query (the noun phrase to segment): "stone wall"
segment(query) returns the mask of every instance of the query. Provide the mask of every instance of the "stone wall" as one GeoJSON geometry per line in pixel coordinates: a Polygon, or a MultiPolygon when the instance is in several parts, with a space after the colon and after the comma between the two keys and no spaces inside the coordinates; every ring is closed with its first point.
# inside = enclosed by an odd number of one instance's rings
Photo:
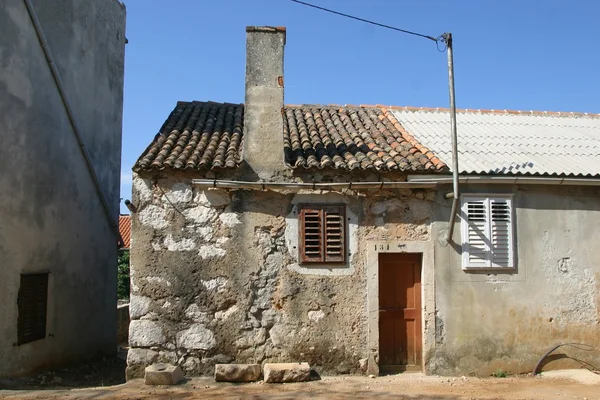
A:
{"type": "Polygon", "coordinates": [[[279,193],[267,191],[247,191],[201,190],[191,187],[187,179],[159,179],[135,176],[133,181],[134,201],[137,211],[132,220],[131,269],[132,280],[130,342],[127,373],[128,379],[141,376],[146,365],[156,361],[178,363],[188,375],[212,374],[214,363],[307,361],[321,373],[355,373],[366,367],[367,349],[367,295],[365,265],[365,241],[381,239],[430,240],[432,193],[418,190],[329,193],[279,193]],[[327,266],[301,267],[297,261],[297,244],[296,205],[301,202],[346,203],[349,222],[349,262],[345,266],[334,268],[327,266]]]}

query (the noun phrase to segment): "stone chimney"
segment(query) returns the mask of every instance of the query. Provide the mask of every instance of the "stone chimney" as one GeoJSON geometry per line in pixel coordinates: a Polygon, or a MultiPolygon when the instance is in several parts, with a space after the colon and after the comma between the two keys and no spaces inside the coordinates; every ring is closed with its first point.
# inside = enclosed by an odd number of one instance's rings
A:
{"type": "Polygon", "coordinates": [[[246,68],[243,159],[259,178],[264,181],[277,180],[285,168],[284,160],[283,127],[282,111],[284,104],[284,85],[283,78],[284,48],[286,40],[286,27],[275,27],[247,26],[246,31],[246,68]]]}

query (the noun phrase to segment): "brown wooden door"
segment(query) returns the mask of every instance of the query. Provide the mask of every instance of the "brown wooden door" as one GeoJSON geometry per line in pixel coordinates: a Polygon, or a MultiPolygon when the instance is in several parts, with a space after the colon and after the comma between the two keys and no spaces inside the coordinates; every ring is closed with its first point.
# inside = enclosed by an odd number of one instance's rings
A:
{"type": "Polygon", "coordinates": [[[422,356],[421,303],[421,254],[384,253],[379,255],[379,348],[380,365],[421,365],[422,356]]]}

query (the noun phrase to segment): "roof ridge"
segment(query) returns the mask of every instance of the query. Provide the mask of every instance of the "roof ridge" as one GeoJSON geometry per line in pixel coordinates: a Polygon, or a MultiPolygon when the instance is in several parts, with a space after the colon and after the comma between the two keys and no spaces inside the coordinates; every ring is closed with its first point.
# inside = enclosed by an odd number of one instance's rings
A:
{"type": "MultiPolygon", "coordinates": [[[[600,113],[584,113],[578,112],[550,111],[528,110],[511,110],[505,109],[501,110],[491,109],[461,109],[457,108],[456,112],[469,113],[494,114],[528,115],[557,116],[566,116],[570,117],[577,116],[596,117],[600,117],[600,113]]],[[[449,112],[450,108],[440,107],[433,108],[425,107],[399,106],[380,106],[383,107],[387,107],[388,109],[406,111],[438,111],[449,112]]]]}
{"type": "MultiPolygon", "coordinates": [[[[456,112],[463,113],[500,114],[499,115],[509,114],[512,115],[528,115],[578,117],[600,117],[600,113],[584,113],[580,112],[525,110],[493,109],[465,109],[457,108],[456,112]]],[[[342,107],[355,108],[373,108],[406,111],[436,111],[449,112],[451,109],[444,107],[426,107],[400,106],[376,104],[362,104],[358,105],[348,104],[344,105],[340,104],[284,104],[284,108],[299,108],[303,107],[318,108],[338,108],[342,107]]]]}
{"type": "MultiPolygon", "coordinates": [[[[506,114],[515,115],[522,115],[570,117],[587,117],[600,118],[600,113],[591,113],[567,111],[521,110],[499,109],[479,109],[457,108],[456,112],[463,113],[497,114],[502,115],[506,114]]],[[[284,104],[284,108],[300,108],[304,107],[317,108],[341,108],[345,107],[352,108],[371,108],[386,109],[404,111],[435,111],[448,112],[451,110],[446,107],[427,107],[405,106],[374,104],[362,104],[358,105],[350,104],[315,104],[305,103],[303,104],[284,104]]],[[[231,105],[237,106],[242,105],[246,103],[223,102],[219,102],[208,100],[204,101],[200,100],[193,100],[189,101],[178,101],[176,105],[195,103],[231,105]]]]}
{"type": "Polygon", "coordinates": [[[226,105],[230,105],[237,106],[244,105],[244,103],[221,102],[219,102],[208,100],[205,101],[201,100],[195,100],[185,101],[179,100],[181,101],[177,101],[177,105],[196,104],[211,104],[226,105]]]}

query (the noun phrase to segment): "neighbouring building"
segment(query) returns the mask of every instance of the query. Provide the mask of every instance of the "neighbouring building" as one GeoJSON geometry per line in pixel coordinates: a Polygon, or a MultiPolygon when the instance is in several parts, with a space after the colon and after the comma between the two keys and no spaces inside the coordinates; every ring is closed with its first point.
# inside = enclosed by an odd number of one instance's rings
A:
{"type": "Polygon", "coordinates": [[[80,1],[76,0],[5,0],[0,11],[0,241],[0,376],[14,376],[116,353],[116,269],[118,234],[119,197],[125,34],[125,6],[117,0],[80,1]]]}
{"type": "Polygon", "coordinates": [[[130,215],[125,215],[121,214],[119,217],[119,230],[122,241],[122,245],[120,248],[121,251],[128,251],[130,247],[131,233],[131,220],[130,215]]]}
{"type": "MultiPolygon", "coordinates": [[[[429,374],[489,374],[499,368],[513,373],[530,371],[549,348],[564,341],[595,345],[600,335],[600,266],[594,252],[600,221],[600,115],[466,110],[458,111],[460,183],[460,207],[450,241],[452,174],[449,114],[447,110],[374,106],[284,105],[283,68],[285,28],[247,27],[246,103],[179,102],[134,167],[131,260],[132,270],[130,344],[127,378],[140,377],[146,365],[159,361],[180,364],[188,375],[211,374],[215,363],[308,361],[319,373],[378,373],[382,370],[421,370],[429,374]]],[[[572,349],[553,359],[546,368],[573,364],[567,356],[598,364],[600,354],[572,349]]]]}

